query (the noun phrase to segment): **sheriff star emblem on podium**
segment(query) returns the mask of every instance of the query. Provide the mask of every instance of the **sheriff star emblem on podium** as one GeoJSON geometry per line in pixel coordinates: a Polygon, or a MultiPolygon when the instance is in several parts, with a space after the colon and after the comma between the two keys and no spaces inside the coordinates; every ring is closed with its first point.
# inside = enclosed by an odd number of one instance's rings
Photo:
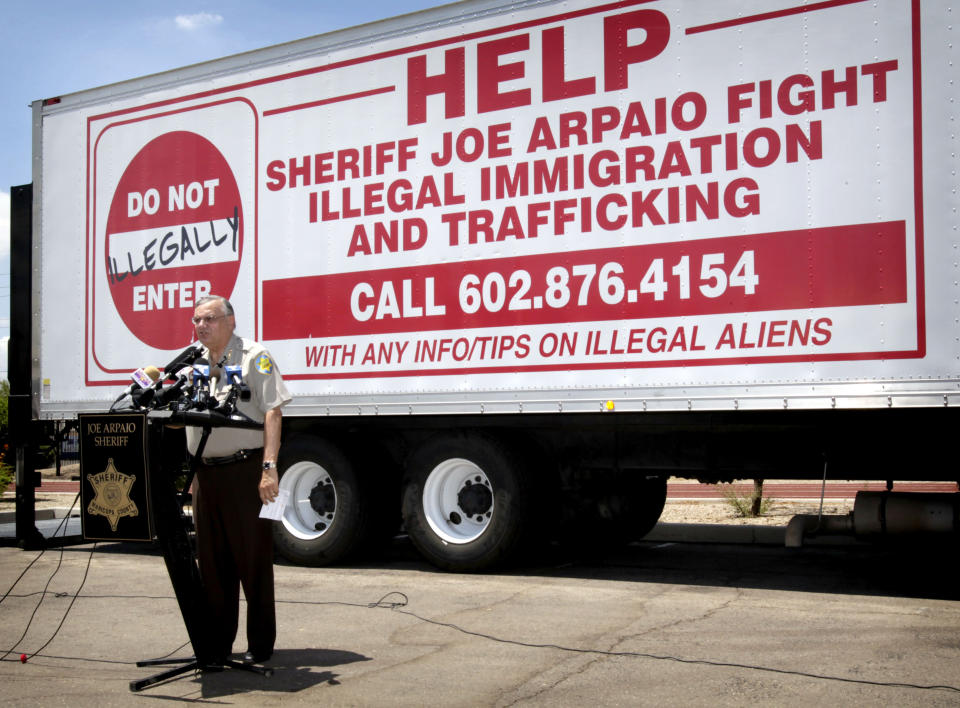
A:
{"type": "Polygon", "coordinates": [[[136,480],[136,476],[123,474],[116,469],[113,459],[109,457],[105,470],[95,475],[91,475],[87,478],[94,490],[95,496],[86,509],[89,514],[103,516],[108,519],[112,532],[116,532],[119,519],[125,516],[136,517],[139,513],[137,506],[130,498],[130,489],[136,480]]]}

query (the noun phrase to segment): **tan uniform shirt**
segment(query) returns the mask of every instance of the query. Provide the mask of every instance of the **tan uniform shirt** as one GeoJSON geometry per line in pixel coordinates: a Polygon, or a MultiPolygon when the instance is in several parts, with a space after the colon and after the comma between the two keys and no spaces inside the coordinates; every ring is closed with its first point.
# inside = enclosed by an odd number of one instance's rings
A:
{"type": "MultiPolygon", "coordinates": [[[[241,365],[243,381],[251,389],[250,401],[238,401],[237,410],[257,422],[264,422],[266,411],[286,405],[292,398],[284,383],[276,363],[265,348],[258,342],[233,335],[225,348],[222,367],[241,365]]],[[[263,431],[228,427],[215,427],[212,431],[203,451],[203,457],[220,457],[233,454],[241,449],[260,448],[264,446],[263,431]]],[[[210,362],[210,394],[223,401],[230,391],[230,385],[226,378],[223,368],[216,366],[217,362],[210,362]]],[[[186,432],[188,448],[191,454],[195,454],[203,432],[202,428],[187,425],[186,432]]],[[[203,356],[209,360],[209,350],[203,347],[203,356]]]]}

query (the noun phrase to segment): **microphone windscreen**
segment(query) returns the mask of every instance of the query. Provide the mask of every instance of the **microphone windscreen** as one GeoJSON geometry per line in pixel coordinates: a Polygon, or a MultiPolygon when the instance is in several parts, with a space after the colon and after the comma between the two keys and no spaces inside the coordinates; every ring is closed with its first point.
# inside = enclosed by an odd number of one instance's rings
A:
{"type": "Polygon", "coordinates": [[[130,375],[134,382],[128,390],[129,392],[133,392],[137,387],[142,388],[146,388],[150,386],[152,382],[147,372],[143,368],[139,368],[130,375]]]}
{"type": "Polygon", "coordinates": [[[156,382],[160,376],[160,372],[158,368],[153,366],[148,366],[144,368],[144,372],[148,375],[153,382],[156,382]]]}

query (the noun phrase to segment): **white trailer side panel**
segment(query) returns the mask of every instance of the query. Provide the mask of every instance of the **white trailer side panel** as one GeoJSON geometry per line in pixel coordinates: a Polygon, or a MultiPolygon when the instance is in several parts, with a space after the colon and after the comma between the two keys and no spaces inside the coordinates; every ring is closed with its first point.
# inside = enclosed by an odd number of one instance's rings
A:
{"type": "Polygon", "coordinates": [[[238,329],[267,343],[295,394],[292,415],[599,410],[609,399],[618,410],[953,405],[960,401],[955,60],[948,7],[919,0],[799,2],[757,0],[570,2],[466,2],[83,93],[35,107],[39,340],[35,344],[41,413],[49,417],[105,407],[138,366],[163,363],[191,342],[193,301],[207,291],[228,296],[237,310],[238,329]]]}

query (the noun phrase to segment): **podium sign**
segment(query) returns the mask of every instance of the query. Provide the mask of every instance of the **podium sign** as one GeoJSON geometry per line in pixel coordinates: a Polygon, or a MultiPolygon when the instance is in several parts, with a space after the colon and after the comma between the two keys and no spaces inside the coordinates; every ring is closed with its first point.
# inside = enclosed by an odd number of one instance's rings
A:
{"type": "Polygon", "coordinates": [[[116,414],[79,414],[82,536],[87,540],[101,540],[149,542],[153,540],[150,508],[149,462],[147,446],[147,421],[145,413],[120,413],[116,414]]]}

